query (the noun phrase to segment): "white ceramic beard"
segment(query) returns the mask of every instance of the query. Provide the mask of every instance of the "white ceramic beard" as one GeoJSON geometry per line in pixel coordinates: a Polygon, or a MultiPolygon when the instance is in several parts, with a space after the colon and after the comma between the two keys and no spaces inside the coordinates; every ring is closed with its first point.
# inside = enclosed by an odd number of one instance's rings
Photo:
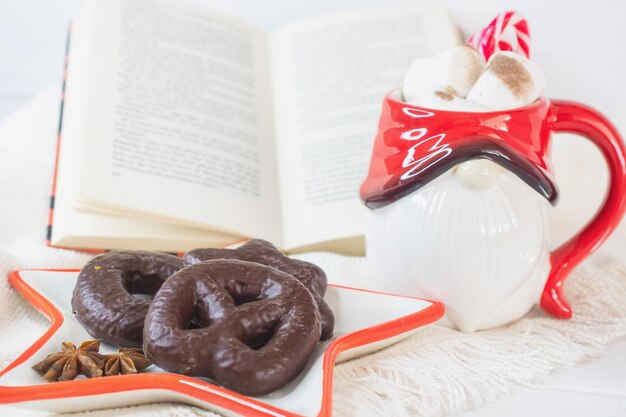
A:
{"type": "Polygon", "coordinates": [[[514,174],[501,168],[490,161],[478,160],[464,163],[410,194],[387,206],[371,211],[367,234],[367,251],[369,280],[374,287],[382,291],[426,298],[444,302],[447,311],[444,323],[468,332],[497,326],[516,320],[528,312],[539,299],[550,269],[548,213],[551,207],[548,201],[514,174]],[[479,163],[489,173],[481,175],[470,169],[479,163]],[[461,166],[470,170],[460,170],[461,166]]]}

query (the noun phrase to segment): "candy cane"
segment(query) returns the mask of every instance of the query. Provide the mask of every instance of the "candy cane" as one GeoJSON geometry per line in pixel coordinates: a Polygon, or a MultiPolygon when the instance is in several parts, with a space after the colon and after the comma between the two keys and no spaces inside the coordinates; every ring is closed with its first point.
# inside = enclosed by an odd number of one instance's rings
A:
{"type": "Polygon", "coordinates": [[[497,51],[513,51],[527,58],[530,58],[530,36],[527,21],[522,16],[515,12],[511,11],[507,11],[498,15],[490,24],[475,34],[469,39],[468,44],[476,49],[488,60],[491,55],[497,51]]]}

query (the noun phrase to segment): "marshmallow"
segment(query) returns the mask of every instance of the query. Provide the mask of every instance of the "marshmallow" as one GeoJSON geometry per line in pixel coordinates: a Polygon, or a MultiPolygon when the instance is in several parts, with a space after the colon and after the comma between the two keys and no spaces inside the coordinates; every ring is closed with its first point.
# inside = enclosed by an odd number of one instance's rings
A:
{"type": "Polygon", "coordinates": [[[484,69],[485,63],[483,56],[472,47],[465,45],[450,48],[435,56],[416,60],[409,68],[404,77],[403,88],[404,99],[408,102],[418,100],[437,90],[462,97],[466,96],[484,69]]]}
{"type": "Polygon", "coordinates": [[[425,95],[419,100],[415,100],[408,103],[414,105],[431,109],[451,111],[480,112],[487,112],[491,109],[487,109],[480,105],[457,96],[441,91],[435,91],[425,95]]]}
{"type": "Polygon", "coordinates": [[[489,109],[498,110],[503,110],[525,106],[535,101],[541,94],[546,84],[545,75],[538,65],[514,52],[508,51],[501,51],[492,55],[488,62],[484,72],[478,79],[467,96],[467,100],[472,101],[489,109]]]}

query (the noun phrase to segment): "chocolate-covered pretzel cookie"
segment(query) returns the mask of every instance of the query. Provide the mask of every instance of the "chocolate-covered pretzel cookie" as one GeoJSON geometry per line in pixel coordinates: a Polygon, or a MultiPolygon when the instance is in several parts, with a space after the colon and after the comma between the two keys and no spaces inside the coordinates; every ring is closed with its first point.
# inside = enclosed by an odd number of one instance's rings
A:
{"type": "Polygon", "coordinates": [[[234,260],[213,260],[186,267],[169,278],[154,296],[145,321],[143,350],[155,364],[168,371],[194,376],[210,377],[225,387],[247,395],[264,395],[279,388],[292,379],[304,368],[309,356],[319,340],[321,331],[320,315],[312,295],[303,284],[287,273],[256,263],[234,260]],[[192,323],[198,324],[201,328],[189,328],[192,323]]]}
{"type": "Polygon", "coordinates": [[[320,268],[311,263],[287,257],[269,242],[259,239],[254,239],[235,249],[195,249],[188,252],[183,257],[185,266],[209,260],[220,259],[235,259],[259,263],[265,265],[270,266],[293,276],[305,285],[312,293],[320,311],[322,322],[322,330],[321,339],[324,340],[332,337],[334,325],[334,316],[332,311],[323,299],[327,285],[326,273],[320,268]]]}
{"type": "Polygon", "coordinates": [[[141,347],[143,326],[146,313],[150,304],[149,300],[137,298],[132,294],[155,294],[167,278],[183,267],[182,259],[171,255],[144,251],[112,251],[97,256],[83,267],[78,277],[71,302],[74,313],[86,330],[97,338],[114,345],[128,347],[141,347]]]}

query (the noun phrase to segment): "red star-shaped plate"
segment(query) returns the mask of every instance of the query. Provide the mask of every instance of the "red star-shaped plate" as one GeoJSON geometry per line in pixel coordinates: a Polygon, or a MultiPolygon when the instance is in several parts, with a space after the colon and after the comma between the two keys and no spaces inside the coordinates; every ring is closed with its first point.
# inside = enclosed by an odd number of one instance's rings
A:
{"type": "MultiPolygon", "coordinates": [[[[92,338],[80,325],[71,312],[70,300],[79,270],[19,270],[9,274],[9,281],[30,303],[51,321],[51,326],[41,337],[0,374],[0,403],[16,407],[59,412],[68,412],[167,401],[188,403],[226,415],[263,416],[332,416],[332,378],[335,363],[371,353],[410,335],[420,328],[440,318],[444,311],[443,304],[415,298],[391,295],[334,285],[329,285],[325,299],[336,314],[335,337],[319,344],[302,374],[279,391],[265,397],[251,398],[215,385],[208,380],[163,372],[154,366],[144,373],[49,383],[44,382],[31,367],[60,346],[63,341],[78,343],[92,338]]],[[[103,345],[102,351],[106,353],[115,351],[112,346],[103,345]]]]}

